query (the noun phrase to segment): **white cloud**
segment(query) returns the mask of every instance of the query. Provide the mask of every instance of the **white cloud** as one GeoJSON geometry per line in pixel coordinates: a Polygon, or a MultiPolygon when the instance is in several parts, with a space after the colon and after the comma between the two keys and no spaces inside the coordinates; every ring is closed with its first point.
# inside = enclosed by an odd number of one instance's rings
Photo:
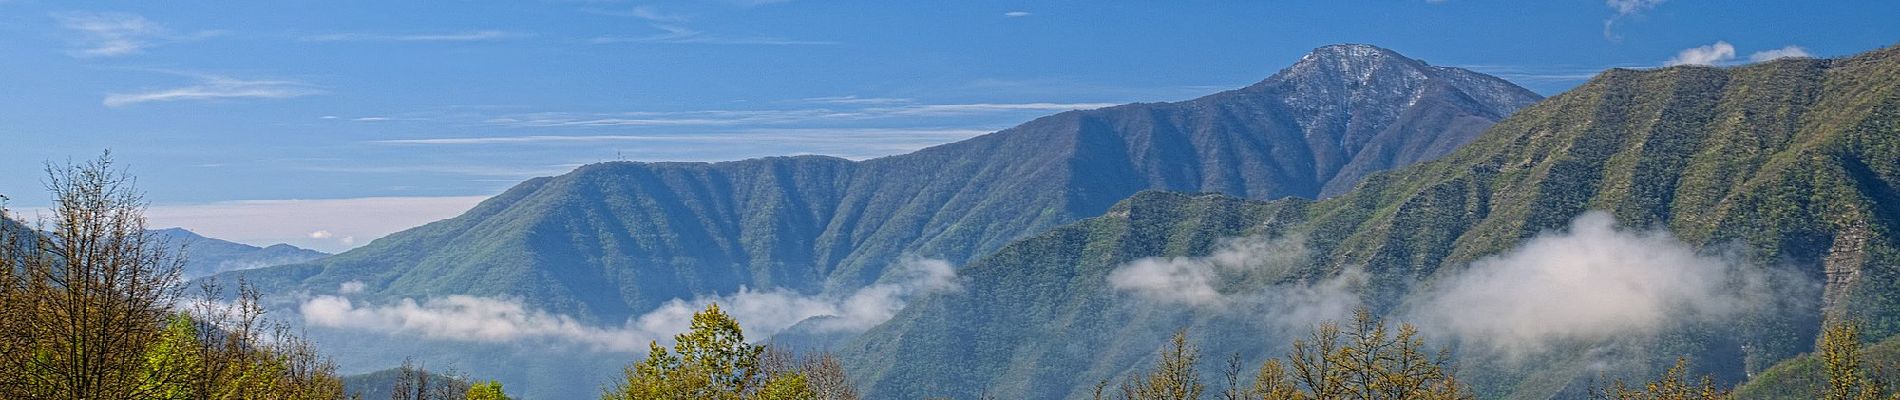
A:
{"type": "Polygon", "coordinates": [[[846,332],[862,332],[891,318],[906,305],[909,299],[922,294],[955,292],[963,290],[953,266],[946,261],[937,259],[907,258],[899,267],[894,283],[880,283],[861,289],[837,304],[837,312],[828,314],[834,318],[821,321],[818,327],[819,331],[846,332]]]}
{"type": "Polygon", "coordinates": [[[807,320],[817,318],[814,328],[821,332],[861,332],[889,319],[911,299],[918,295],[961,291],[962,287],[952,266],[943,260],[908,257],[900,261],[893,282],[876,284],[862,288],[843,298],[801,295],[787,290],[753,291],[742,288],[738,293],[725,296],[703,297],[691,300],[676,299],[631,320],[629,325],[644,331],[670,335],[687,330],[691,315],[716,302],[745,327],[750,338],[761,340],[807,320]]]}
{"type": "Polygon", "coordinates": [[[83,36],[77,41],[81,48],[72,50],[70,54],[77,57],[110,57],[137,54],[150,47],[166,43],[194,40],[215,36],[221,33],[214,31],[202,31],[190,34],[177,34],[157,23],[138,15],[123,13],[61,13],[53,16],[64,28],[78,32],[83,36]]]}
{"type": "Polygon", "coordinates": [[[1003,14],[1004,16],[1013,18],[1018,17],[1025,17],[1035,15],[1029,12],[1023,11],[1011,11],[1003,14]]]}
{"type": "Polygon", "coordinates": [[[1665,2],[1665,0],[1606,0],[1606,5],[1612,9],[1613,14],[1604,21],[1603,35],[1609,40],[1617,41],[1622,38],[1613,31],[1614,24],[1624,18],[1638,15],[1643,12],[1656,7],[1665,2]]]}
{"type": "Polygon", "coordinates": [[[347,295],[359,293],[365,290],[367,286],[363,281],[353,280],[340,284],[337,293],[343,295],[347,295]]]}
{"type": "Polygon", "coordinates": [[[1813,56],[1805,49],[1798,46],[1791,45],[1777,49],[1756,52],[1750,55],[1749,60],[1752,62],[1761,62],[1784,58],[1812,58],[1813,56]]]}
{"type": "MultiPolygon", "coordinates": [[[[1647,337],[1689,324],[1722,323],[1744,314],[1813,306],[1807,299],[1818,299],[1818,285],[1795,272],[1749,265],[1733,257],[1704,255],[1664,231],[1620,230],[1608,213],[1592,212],[1578,217],[1566,231],[1544,233],[1505,253],[1477,261],[1460,270],[1449,270],[1403,303],[1392,318],[1417,324],[1424,333],[1460,341],[1471,349],[1495,351],[1497,355],[1522,356],[1567,344],[1602,345],[1619,339],[1647,337]]],[[[1359,296],[1369,277],[1361,268],[1349,268],[1332,277],[1249,289],[1236,283],[1283,280],[1293,268],[1310,262],[1300,239],[1248,237],[1228,240],[1207,256],[1146,258],[1118,266],[1109,273],[1108,284],[1119,292],[1163,308],[1185,306],[1198,311],[1240,316],[1295,332],[1304,332],[1315,323],[1343,318],[1361,304],[1359,296]]]]}
{"type": "Polygon", "coordinates": [[[402,299],[394,304],[378,307],[360,306],[343,296],[320,295],[302,303],[298,310],[305,322],[316,326],[410,333],[430,338],[480,342],[497,342],[556,339],[591,345],[606,350],[630,352],[641,350],[653,336],[644,332],[588,326],[570,317],[534,310],[515,300],[456,295],[419,302],[412,299],[402,299]]]}
{"type": "Polygon", "coordinates": [[[528,35],[497,30],[480,30],[475,31],[432,33],[391,34],[354,32],[348,33],[334,33],[302,37],[303,41],[318,42],[371,41],[424,42],[456,42],[489,41],[523,37],[528,35]]]}
{"type": "Polygon", "coordinates": [[[1656,7],[1666,0],[1606,0],[1606,5],[1610,7],[1617,15],[1622,16],[1635,14],[1656,7]]]}
{"type": "Polygon", "coordinates": [[[150,225],[156,227],[183,227],[210,237],[258,245],[285,243],[333,253],[352,248],[359,237],[374,238],[457,215],[471,208],[487,196],[464,196],[460,197],[384,197],[318,200],[256,200],[180,205],[156,205],[149,207],[146,213],[150,225]]]}
{"type": "Polygon", "coordinates": [[[102,103],[110,108],[150,102],[191,101],[252,98],[265,99],[280,99],[307,96],[324,93],[323,91],[301,82],[282,80],[249,80],[210,75],[198,75],[200,82],[194,85],[168,89],[162,89],[139,92],[107,94],[102,103]]]}
{"type": "Polygon", "coordinates": [[[1115,268],[1108,277],[1110,284],[1117,289],[1130,292],[1150,300],[1199,306],[1220,306],[1234,300],[1219,287],[1220,282],[1232,282],[1245,274],[1256,273],[1274,276],[1282,274],[1309,256],[1303,242],[1297,238],[1270,239],[1263,237],[1245,237],[1223,241],[1211,255],[1200,257],[1157,257],[1140,259],[1115,268]]]}
{"type": "Polygon", "coordinates": [[[1808,297],[1812,286],[1796,276],[1747,266],[1724,258],[1702,255],[1664,231],[1632,231],[1616,228],[1614,219],[1603,212],[1590,212],[1575,219],[1567,231],[1541,234],[1512,251],[1474,262],[1467,269],[1440,281],[1411,304],[1411,319],[1426,330],[1512,353],[1539,351],[1556,343],[1575,342],[1595,343],[1618,338],[1652,335],[1682,323],[1727,321],[1735,315],[1782,300],[1808,297]]]}
{"type": "Polygon", "coordinates": [[[1682,50],[1675,57],[1665,61],[1664,66],[1689,65],[1697,65],[1712,66],[1733,60],[1736,55],[1735,47],[1724,41],[1718,41],[1713,44],[1682,50]]]}
{"type": "Polygon", "coordinates": [[[590,326],[568,316],[532,309],[519,300],[456,295],[420,301],[405,299],[383,306],[361,305],[344,296],[319,295],[303,302],[298,310],[306,322],[318,326],[413,334],[435,339],[480,342],[501,342],[558,340],[611,351],[634,352],[644,350],[648,341],[668,342],[672,336],[690,329],[691,316],[713,302],[739,322],[752,340],[761,340],[808,319],[825,316],[815,327],[821,331],[860,332],[890,318],[912,296],[962,289],[948,262],[910,257],[901,263],[896,282],[871,285],[841,299],[803,295],[787,290],[754,291],[743,287],[732,295],[672,300],[617,327],[590,326]]]}
{"type": "Polygon", "coordinates": [[[1285,279],[1295,270],[1309,261],[1311,254],[1300,236],[1273,238],[1253,236],[1226,240],[1217,246],[1211,255],[1196,257],[1161,257],[1140,259],[1114,268],[1107,279],[1111,287],[1136,299],[1166,307],[1184,305],[1200,310],[1246,316],[1250,320],[1267,322],[1273,327],[1289,332],[1303,331],[1320,322],[1344,318],[1361,304],[1357,291],[1365,285],[1368,275],[1360,268],[1349,268],[1333,276],[1308,281],[1290,282],[1257,289],[1238,289],[1225,286],[1232,282],[1285,279]]]}

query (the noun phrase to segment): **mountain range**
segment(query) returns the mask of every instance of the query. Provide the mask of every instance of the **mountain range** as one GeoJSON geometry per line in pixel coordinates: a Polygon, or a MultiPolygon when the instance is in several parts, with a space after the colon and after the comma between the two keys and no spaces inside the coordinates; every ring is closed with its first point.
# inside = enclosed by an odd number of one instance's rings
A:
{"type": "MultiPolygon", "coordinates": [[[[1325,200],[1256,201],[1215,194],[1144,193],[1123,201],[1107,213],[1013,243],[962,268],[964,291],[925,296],[843,348],[843,355],[871,398],[907,398],[923,395],[1080,398],[1098,381],[1123,376],[1146,362],[1171,331],[1185,327],[1213,358],[1236,354],[1254,361],[1279,354],[1296,335],[1266,321],[1273,311],[1298,309],[1340,278],[1356,278],[1343,297],[1387,316],[1409,316],[1407,304],[1484,281],[1494,284],[1464,298],[1488,300],[1458,304],[1493,313],[1440,326],[1459,352],[1461,371],[1485,398],[1547,398],[1579,395],[1601,375],[1623,372],[1652,375],[1681,355],[1697,360],[1696,369],[1732,384],[1812,349],[1823,322],[1859,321],[1874,340],[1900,333],[1900,151],[1900,46],[1840,59],[1785,59],[1738,67],[1682,66],[1649,70],[1613,69],[1499,122],[1466,146],[1435,161],[1373,175],[1354,190],[1325,200]],[[1538,304],[1569,292],[1512,293],[1538,284],[1540,276],[1588,277],[1577,265],[1489,280],[1469,278],[1478,271],[1605,257],[1638,265],[1652,258],[1684,261],[1634,269],[1632,277],[1702,263],[1723,265],[1671,280],[1613,279],[1575,294],[1607,293],[1597,300],[1612,305],[1643,301],[1641,296],[1613,296],[1624,291],[1662,296],[1654,331],[1563,325],[1562,319],[1593,321],[1587,311],[1561,315],[1519,315],[1516,303],[1538,304]],[[1220,278],[1205,288],[1220,295],[1260,294],[1228,308],[1139,301],[1114,275],[1144,261],[1218,266],[1233,237],[1274,238],[1285,259],[1231,271],[1208,268],[1220,278]],[[1471,325],[1498,336],[1524,332],[1543,333],[1538,344],[1485,352],[1482,340],[1457,336],[1471,325]],[[1615,255],[1628,243],[1661,246],[1679,242],[1696,250],[1696,258],[1653,249],[1615,255]],[[1565,241],[1576,254],[1548,255],[1538,241],[1565,241]],[[1697,309],[1676,308],[1704,301],[1682,293],[1725,293],[1697,309]],[[1588,239],[1591,232],[1616,232],[1606,239],[1588,239]],[[1529,317],[1524,325],[1497,324],[1529,317]]],[[[1600,321],[1621,328],[1636,316],[1600,321]]]]}
{"type": "Polygon", "coordinates": [[[363,247],[312,263],[247,272],[248,279],[273,292],[332,292],[344,282],[365,282],[364,299],[390,299],[456,294],[519,297],[535,306],[593,321],[617,323],[672,299],[736,292],[739,288],[782,288],[804,293],[844,293],[885,279],[901,256],[911,255],[962,262],[1032,233],[1104,212],[1118,201],[1142,190],[1225,193],[1246,198],[1321,197],[1342,192],[1368,173],[1438,157],[1467,142],[1490,124],[1541,97],[1506,81],[1461,69],[1433,66],[1366,44],[1319,47],[1292,66],[1252,86],[1182,102],[1135,104],[1056,114],[998,132],[911,153],[863,161],[814,156],[778,157],[716,163],[605,163],[584,166],[562,176],[529,180],[459,216],[388,236],[363,247]]]}
{"type": "MultiPolygon", "coordinates": [[[[612,327],[670,301],[769,289],[838,299],[871,285],[904,279],[903,258],[922,257],[960,265],[1023,237],[1109,211],[1119,201],[1145,190],[1222,193],[1247,199],[1322,198],[1343,193],[1371,173],[1440,157],[1469,142],[1488,126],[1542,97],[1509,82],[1463,69],[1433,66],[1372,45],[1335,45],[1318,48],[1289,67],[1253,85],[1182,102],[1133,104],[1055,114],[998,132],[905,154],[862,161],[816,156],[776,157],[717,163],[606,163],[583,166],[565,175],[528,180],[457,217],[393,234],[357,249],[308,263],[243,271],[241,276],[269,294],[347,294],[354,304],[383,304],[464,295],[520,300],[526,307],[612,327]]],[[[418,357],[503,379],[530,396],[558,398],[589,395],[593,389],[552,380],[607,376],[511,346],[470,345],[418,357]]],[[[356,372],[389,367],[403,351],[387,336],[317,328],[312,333],[356,372]]],[[[832,348],[850,335],[808,335],[802,324],[786,342],[832,348]]]]}
{"type": "MultiPolygon", "coordinates": [[[[314,262],[245,271],[245,277],[270,293],[344,293],[367,303],[466,295],[517,299],[536,309],[610,326],[674,300],[767,289],[830,296],[902,279],[904,257],[936,258],[957,265],[955,289],[925,293],[861,336],[791,340],[837,350],[869,398],[959,397],[1080,398],[1092,385],[1137,371],[1171,332],[1183,328],[1208,354],[1256,361],[1285,352],[1284,343],[1355,306],[1409,322],[1456,351],[1462,375],[1485,398],[1575,397],[1606,376],[1650,376],[1682,356],[1726,384],[1798,370],[1823,324],[1855,320],[1872,340],[1900,334],[1900,91],[1900,47],[1837,59],[1788,58],[1743,66],[1612,69],[1550,100],[1469,70],[1431,66],[1370,45],[1324,46],[1258,84],[1189,101],[1138,104],[1060,113],[985,136],[865,162],[807,155],[715,163],[603,163],[523,183],[457,217],[392,235],[364,247],[314,262]]],[[[537,379],[563,375],[558,365],[534,363],[537,379]]],[[[530,382],[525,390],[573,396],[544,382],[530,382]]],[[[520,356],[505,348],[484,348],[485,360],[520,356]]],[[[388,353],[374,344],[355,353],[388,353]]]]}
{"type": "Polygon", "coordinates": [[[300,248],[286,244],[278,244],[260,248],[255,246],[206,237],[181,228],[170,228],[149,231],[166,242],[170,246],[181,246],[185,249],[186,261],[181,275],[187,280],[227,272],[306,262],[329,256],[328,253],[300,248]]]}

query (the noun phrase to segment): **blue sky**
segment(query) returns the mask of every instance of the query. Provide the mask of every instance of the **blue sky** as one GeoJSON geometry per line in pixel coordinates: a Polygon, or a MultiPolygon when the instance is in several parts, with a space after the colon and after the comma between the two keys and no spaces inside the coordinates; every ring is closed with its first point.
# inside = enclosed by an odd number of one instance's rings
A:
{"type": "Polygon", "coordinates": [[[1316,46],[1346,42],[1377,44],[1432,63],[1490,72],[1545,94],[1561,92],[1606,67],[1655,67],[1674,61],[1732,65],[1772,55],[1840,56],[1900,41],[1900,2],[1838,2],[1634,0],[1542,2],[1436,1],[911,2],[786,0],[393,2],[377,1],[165,2],[68,2],[0,0],[0,142],[0,190],[17,210],[45,206],[39,174],[45,160],[86,159],[110,147],[149,194],[155,225],[180,225],[208,234],[256,244],[283,242],[334,251],[428,220],[447,217],[526,178],[558,174],[583,163],[617,160],[707,161],[790,154],[828,154],[860,159],[903,152],[988,132],[1062,110],[1128,102],[1182,100],[1259,81],[1316,46]]]}

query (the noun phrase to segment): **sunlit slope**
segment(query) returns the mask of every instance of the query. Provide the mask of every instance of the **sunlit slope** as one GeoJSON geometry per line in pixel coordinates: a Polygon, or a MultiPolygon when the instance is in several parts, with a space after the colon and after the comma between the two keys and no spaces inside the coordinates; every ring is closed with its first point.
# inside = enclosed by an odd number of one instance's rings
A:
{"type": "MultiPolygon", "coordinates": [[[[1074,398],[1102,379],[1119,377],[1148,356],[1173,328],[1190,327],[1214,361],[1236,352],[1251,360],[1278,353],[1289,338],[1255,316],[1130,301],[1108,285],[1108,275],[1115,267],[1146,257],[1209,254],[1222,236],[1297,237],[1308,253],[1295,268],[1241,275],[1220,287],[1236,294],[1278,283],[1319,280],[1361,267],[1370,277],[1359,295],[1377,311],[1394,311],[1420,288],[1459,271],[1476,259],[1514,249],[1542,231],[1561,229],[1588,210],[1604,210],[1629,229],[1664,229],[1708,253],[1733,253],[1752,265],[1789,267],[1820,287],[1811,298],[1775,299],[1775,307],[1733,315],[1718,331],[1686,325],[1653,337],[1618,338],[1638,353],[1615,356],[1654,368],[1682,355],[1697,357],[1701,369],[1731,382],[1810,349],[1822,319],[1849,316],[1866,322],[1870,337],[1883,338],[1900,331],[1900,156],[1900,49],[1890,48],[1837,60],[1787,59],[1736,68],[1676,67],[1648,71],[1610,70],[1578,88],[1518,112],[1447,158],[1371,177],[1354,191],[1323,201],[1287,200],[1264,203],[1214,196],[1147,194],[1128,199],[1104,216],[1064,226],[1011,244],[965,268],[966,291],[920,299],[891,321],[867,333],[844,351],[871,396],[901,398],[933,394],[974,395],[982,391],[1005,398],[1074,398]]],[[[1487,397],[1543,398],[1580,389],[1596,376],[1590,347],[1577,345],[1537,353],[1531,365],[1468,361],[1464,371],[1487,397]]]]}

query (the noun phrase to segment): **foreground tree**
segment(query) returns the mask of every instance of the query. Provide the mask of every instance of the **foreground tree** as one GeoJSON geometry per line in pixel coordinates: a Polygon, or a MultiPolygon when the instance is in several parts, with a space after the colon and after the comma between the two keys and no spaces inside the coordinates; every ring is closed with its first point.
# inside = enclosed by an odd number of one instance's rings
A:
{"type": "Polygon", "coordinates": [[[1730,392],[1715,385],[1713,377],[1704,375],[1699,381],[1688,378],[1689,363],[1686,358],[1678,358],[1675,364],[1655,380],[1644,384],[1639,387],[1633,387],[1621,380],[1614,381],[1609,387],[1593,393],[1594,398],[1609,400],[1717,400],[1730,398],[1730,392]]]}
{"type": "Polygon", "coordinates": [[[739,324],[714,304],[694,315],[689,331],[675,336],[675,344],[671,351],[655,342],[650,344],[650,352],[645,360],[625,369],[623,380],[607,390],[603,400],[633,399],[794,400],[815,400],[820,398],[811,376],[824,375],[820,384],[835,396],[848,393],[849,397],[827,397],[832,398],[855,398],[855,391],[834,387],[844,381],[841,369],[827,370],[836,366],[835,360],[828,365],[824,362],[806,363],[817,368],[808,373],[805,367],[794,367],[788,355],[768,351],[765,347],[747,343],[739,324]]]}
{"type": "MultiPolygon", "coordinates": [[[[1429,353],[1413,325],[1402,324],[1395,335],[1386,324],[1363,309],[1357,312],[1350,331],[1342,331],[1336,323],[1322,323],[1308,339],[1296,340],[1286,360],[1271,359],[1261,364],[1250,389],[1240,390],[1238,358],[1229,361],[1227,387],[1220,393],[1224,398],[1275,400],[1313,399],[1396,400],[1408,399],[1445,400],[1474,398],[1451,371],[1448,352],[1429,353]]],[[[1185,334],[1178,332],[1150,372],[1122,384],[1118,400],[1171,400],[1200,398],[1203,387],[1196,374],[1197,351],[1185,340],[1185,334]]],[[[1094,399],[1107,399],[1107,381],[1096,385],[1094,399]]]]}
{"type": "MultiPolygon", "coordinates": [[[[1206,386],[1200,381],[1196,368],[1199,358],[1199,350],[1187,342],[1186,331],[1177,331],[1162,352],[1156,364],[1151,370],[1135,379],[1123,382],[1119,389],[1121,399],[1130,400],[1193,400],[1201,398],[1206,386]]],[[[1095,397],[1099,399],[1103,396],[1102,390],[1105,384],[1097,387],[1095,397]]]]}
{"type": "Polygon", "coordinates": [[[1827,377],[1827,384],[1818,397],[1827,400],[1900,400],[1900,391],[1893,390],[1887,382],[1882,382],[1863,362],[1861,355],[1862,345],[1858,323],[1847,322],[1834,324],[1823,331],[1819,347],[1823,369],[1827,377]]]}
{"type": "Polygon", "coordinates": [[[510,400],[503,390],[503,386],[500,381],[491,380],[473,384],[466,393],[465,400],[510,400]]]}
{"type": "Polygon", "coordinates": [[[188,377],[168,371],[147,371],[143,347],[158,340],[177,298],[182,261],[145,231],[141,197],[131,189],[130,180],[116,173],[108,157],[82,165],[48,169],[47,185],[54,202],[51,219],[43,222],[39,232],[9,232],[9,246],[0,247],[0,270],[8,271],[4,303],[9,323],[0,328],[0,339],[10,344],[0,374],[0,398],[30,398],[144,399],[163,396],[160,388],[184,383],[188,377]]]}
{"type": "Polygon", "coordinates": [[[1401,324],[1397,332],[1392,332],[1384,321],[1374,317],[1365,308],[1356,311],[1350,331],[1342,331],[1336,323],[1322,323],[1309,338],[1295,341],[1286,366],[1273,359],[1262,365],[1251,394],[1252,399],[1356,399],[1373,400],[1396,399],[1469,399],[1473,397],[1457,379],[1450,367],[1450,355],[1448,351],[1430,352],[1412,324],[1401,324]]]}
{"type": "MultiPolygon", "coordinates": [[[[406,358],[398,369],[396,379],[392,385],[390,393],[390,400],[455,400],[465,398],[473,388],[467,381],[466,377],[459,379],[433,373],[410,358],[406,358]]],[[[499,390],[499,383],[496,383],[496,390],[499,390]]]]}
{"type": "MultiPolygon", "coordinates": [[[[182,251],[146,232],[142,199],[126,176],[114,168],[109,155],[92,162],[48,168],[47,185],[55,203],[50,215],[33,230],[1,223],[0,233],[0,316],[0,391],[0,399],[333,399],[342,397],[342,386],[331,365],[281,325],[260,324],[256,293],[250,291],[231,308],[206,296],[180,312],[182,251]]],[[[3,208],[0,218],[13,218],[3,208]]]]}

